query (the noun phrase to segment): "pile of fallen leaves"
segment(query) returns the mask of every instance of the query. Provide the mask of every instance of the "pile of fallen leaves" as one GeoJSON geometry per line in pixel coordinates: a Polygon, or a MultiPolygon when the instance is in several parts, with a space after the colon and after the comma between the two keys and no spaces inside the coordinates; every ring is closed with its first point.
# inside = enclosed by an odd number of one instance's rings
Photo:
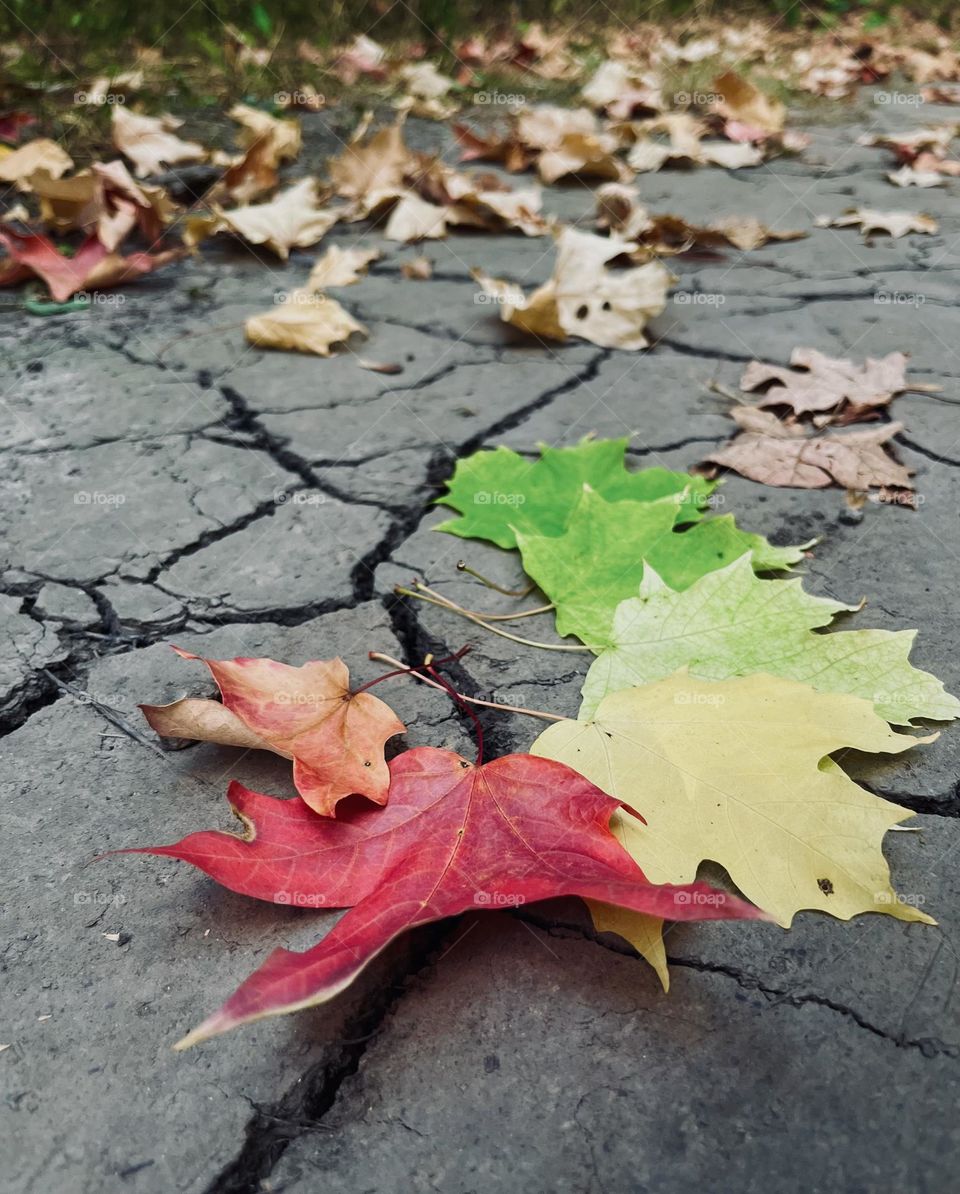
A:
{"type": "MultiPolygon", "coordinates": [[[[146,116],[117,105],[112,114],[113,144],[136,174],[120,158],[72,173],[73,162],[55,142],[38,137],[0,159],[1,176],[39,206],[35,217],[20,203],[4,217],[0,238],[10,257],[0,265],[0,286],[36,277],[44,282],[54,303],[67,303],[73,296],[118,285],[175,260],[213,236],[226,235],[286,261],[292,250],[313,247],[338,223],[377,222],[387,241],[410,243],[445,237],[450,229],[556,237],[557,263],[552,280],[527,297],[513,284],[476,275],[506,321],[541,339],[582,338],[611,348],[636,349],[646,345],[645,323],[663,310],[673,277],[656,259],[700,246],[754,248],[771,239],[793,239],[804,231],[771,232],[754,220],[730,218],[702,228],[674,216],[649,216],[625,181],[633,175],[621,158],[599,175],[617,180],[598,192],[598,237],[542,215],[542,194],[536,185],[513,188],[495,173],[466,173],[406,144],[403,117],[372,132],[365,117],[342,152],[329,160],[326,178],[306,177],[283,186],[279,169],[297,158],[303,144],[299,121],[238,104],[227,113],[239,126],[237,153],[214,153],[177,135],[179,122],[169,116],[146,116]],[[196,204],[184,211],[161,184],[143,181],[163,169],[210,161],[223,170],[196,204]],[[179,232],[182,244],[123,256],[120,246],[134,234],[154,248],[179,232]],[[47,234],[83,233],[83,243],[68,252],[47,234]]],[[[364,328],[328,291],[357,282],[379,252],[331,249],[315,263],[307,282],[246,323],[247,338],[259,346],[327,355],[364,328]]],[[[545,105],[525,110],[515,118],[530,153],[518,166],[537,164],[542,177],[552,181],[566,174],[597,173],[571,149],[572,130],[593,125],[596,117],[586,109],[570,111],[545,105]]],[[[616,148],[639,145],[640,127],[621,122],[616,148]]],[[[667,116],[675,133],[693,118],[667,116]]],[[[689,161],[720,161],[697,150],[689,161]]],[[[760,161],[753,143],[738,143],[753,157],[760,161]]],[[[775,110],[768,123],[779,123],[783,112],[775,110]]],[[[480,156],[474,147],[463,154],[468,159],[480,156]]],[[[748,162],[723,160],[728,169],[748,162]]]]}
{"type": "MultiPolygon", "coordinates": [[[[436,529],[519,551],[525,571],[548,604],[506,615],[465,609],[423,583],[400,590],[531,647],[503,628],[503,620],[553,612],[559,636],[575,636],[592,656],[576,720],[549,710],[514,709],[552,722],[525,753],[484,761],[482,725],[471,706],[492,704],[455,692],[432,657],[352,689],[340,659],[290,666],[267,659],[206,660],[222,699],[189,698],[143,709],[152,727],[162,735],[272,751],[292,761],[297,799],[276,799],[232,783],[227,796],[244,832],[201,831],[171,845],[132,849],[188,861],[236,892],[281,905],[349,910],[317,945],[302,954],[278,948],[217,1012],[179,1042],[183,1048],[245,1022],[325,1002],[342,990],[399,932],[471,909],[509,907],[564,894],[585,899],[597,928],[629,941],[669,984],[663,922],[698,919],[769,919],[788,929],[796,912],[813,909],[844,919],[869,911],[931,924],[931,917],[896,895],[881,848],[884,832],[913,814],[862,789],[830,756],[843,749],[898,754],[936,738],[895,731],[919,718],[947,721],[960,715],[960,701],[908,660],[915,632],[855,629],[824,632],[835,617],[861,608],[807,593],[800,578],[778,578],[798,565],[811,545],[777,547],[711,510],[716,481],[657,468],[626,469],[626,440],[588,440],[573,448],[545,449],[533,462],[503,447],[461,459],[441,500],[460,514],[436,529]],[[444,690],[474,719],[478,740],[477,762],[431,747],[412,748],[385,760],[386,743],[406,728],[370,688],[404,675],[444,690]],[[699,867],[708,859],[727,873],[715,886],[696,881],[699,867]],[[476,500],[491,493],[509,495],[509,502],[476,500]]],[[[863,376],[850,379],[841,409],[855,409],[870,385],[863,376]]],[[[791,402],[790,375],[768,401],[791,402]]],[[[893,385],[889,360],[876,384],[893,385]]],[[[755,384],[776,379],[754,370],[755,384]]]]}
{"type": "MultiPolygon", "coordinates": [[[[291,176],[303,145],[297,109],[318,113],[329,101],[305,83],[274,94],[273,112],[239,102],[225,114],[237,124],[236,147],[228,153],[182,137],[182,121],[167,113],[148,115],[139,99],[163,63],[158,51],[140,50],[131,71],[95,78],[74,100],[79,108],[109,104],[113,157],[77,169],[61,144],[43,135],[24,140],[37,121],[19,109],[0,115],[0,180],[17,196],[0,219],[0,286],[38,279],[47,294],[30,293],[26,307],[41,315],[83,306],[91,293],[127,283],[195,251],[211,237],[232,237],[285,262],[294,250],[312,248],[340,223],[375,222],[386,240],[405,244],[445,237],[452,229],[556,238],[557,264],[552,278],[528,296],[514,283],[476,274],[503,319],[539,339],[578,338],[631,351],[647,345],[646,323],[663,310],[672,278],[658,260],[694,249],[746,251],[808,234],[804,229],[768,229],[754,218],[728,215],[701,226],[673,213],[649,213],[632,184],[636,175],[661,169],[754,168],[776,154],[803,152],[810,138],[786,127],[787,109],[776,88],[806,89],[834,97],[897,71],[923,85],[940,84],[931,101],[951,98],[943,84],[960,77],[956,54],[943,36],[928,28],[898,30],[897,41],[857,29],[852,18],[834,33],[801,39],[750,23],[733,29],[713,21],[697,22],[680,42],[656,26],[620,27],[592,36],[531,25],[519,33],[493,38],[472,37],[455,47],[458,70],[445,74],[418,44],[387,49],[365,36],[328,51],[301,42],[296,59],[351,87],[361,79],[398,112],[394,123],[372,130],[369,113],[319,176],[291,176]],[[502,175],[534,170],[541,184],[576,179],[597,187],[597,238],[543,213],[539,184],[510,185],[502,175]],[[403,121],[410,114],[451,121],[463,163],[490,162],[501,169],[467,172],[405,144],[403,121]],[[480,87],[493,71],[506,78],[560,82],[579,91],[579,107],[530,102],[524,94],[480,87]],[[677,88],[683,70],[710,70],[702,91],[677,88]],[[200,169],[184,183],[177,174],[200,169]],[[477,124],[480,112],[497,117],[477,124]]],[[[354,270],[332,269],[328,254],[317,262],[307,281],[246,323],[247,337],[258,346],[328,355],[365,327],[328,292],[356,282],[376,256],[366,251],[354,270]]],[[[957,126],[950,124],[868,140],[893,150],[899,169],[888,176],[899,185],[937,186],[960,168],[949,151],[957,126]]],[[[864,233],[935,233],[937,223],[923,214],[855,209],[840,217],[818,219],[817,226],[859,225],[864,233]]],[[[274,50],[251,47],[237,31],[229,31],[228,58],[238,67],[268,68],[274,50]]],[[[429,267],[405,262],[405,278],[424,278],[429,267]]]]}

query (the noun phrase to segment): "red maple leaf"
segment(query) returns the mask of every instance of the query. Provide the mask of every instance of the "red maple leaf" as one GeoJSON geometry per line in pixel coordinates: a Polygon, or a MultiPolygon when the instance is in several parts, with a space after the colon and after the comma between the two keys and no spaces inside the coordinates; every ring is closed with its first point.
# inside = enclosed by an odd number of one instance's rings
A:
{"type": "Polygon", "coordinates": [[[170,250],[155,254],[136,252],[125,257],[110,251],[93,234],[83,242],[72,257],[63,256],[48,238],[38,234],[24,234],[0,230],[0,244],[5,246],[9,254],[9,260],[0,260],[0,286],[14,285],[35,275],[43,280],[55,302],[64,302],[79,291],[105,289],[127,283],[181,256],[182,250],[170,250]]]}
{"type": "Polygon", "coordinates": [[[248,830],[244,839],[215,830],[192,834],[175,845],[132,850],[187,860],[235,891],[278,903],[312,907],[355,905],[317,945],[302,954],[279,948],[216,1012],[177,1044],[182,1049],[246,1022],[326,1002],[342,990],[402,931],[474,908],[495,908],[568,895],[597,900],[671,920],[765,918],[743,901],[699,883],[682,886],[652,886],[609,830],[609,820],[620,804],[565,765],[528,755],[509,755],[478,766],[449,751],[420,746],[391,761],[390,801],[386,807],[345,810],[335,822],[315,817],[301,803],[262,796],[233,783],[228,798],[248,830]]]}

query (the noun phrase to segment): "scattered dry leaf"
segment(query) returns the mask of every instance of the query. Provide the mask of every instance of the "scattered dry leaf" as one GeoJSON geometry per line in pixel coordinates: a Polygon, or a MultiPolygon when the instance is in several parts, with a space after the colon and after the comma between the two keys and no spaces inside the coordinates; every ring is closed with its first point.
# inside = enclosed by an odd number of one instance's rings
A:
{"type": "Polygon", "coordinates": [[[199,143],[183,141],[172,132],[184,123],[169,115],[151,117],[129,111],[123,105],[116,105],[112,113],[112,136],[115,147],[134,164],[136,176],[142,177],[159,172],[164,165],[171,166],[183,162],[200,161],[206,158],[207,152],[199,143]]]}
{"type": "Polygon", "coordinates": [[[650,74],[638,75],[622,61],[609,60],[604,61],[580,93],[591,107],[602,110],[613,120],[626,120],[641,113],[652,113],[661,111],[663,107],[659,78],[650,74]]]}
{"type": "Polygon", "coordinates": [[[893,352],[880,359],[866,358],[864,365],[856,365],[848,359],[828,357],[814,349],[798,347],[792,351],[790,369],[755,361],[750,362],[739,381],[742,391],[753,391],[768,387],[759,407],[787,407],[795,417],[811,414],[822,415],[829,411],[829,417],[819,422],[833,422],[841,425],[863,420],[874,415],[879,408],[887,406],[895,395],[913,388],[906,380],[907,353],[893,352]]]}
{"type": "Polygon", "coordinates": [[[916,186],[920,188],[929,188],[946,185],[946,174],[938,170],[918,169],[913,166],[905,165],[896,170],[887,173],[887,179],[896,186],[904,188],[911,186],[916,186]]]}
{"type": "Polygon", "coordinates": [[[623,238],[640,241],[640,250],[631,255],[632,260],[641,261],[651,257],[681,253],[694,246],[709,247],[731,246],[743,250],[752,250],[771,241],[789,241],[807,236],[804,230],[774,231],[752,217],[726,216],[705,226],[691,224],[680,217],[667,214],[651,215],[639,200],[639,194],[633,186],[610,182],[597,189],[597,227],[611,229],[623,238]]]}
{"type": "Polygon", "coordinates": [[[293,160],[299,155],[302,144],[302,134],[299,121],[295,119],[278,119],[260,110],[238,102],[226,114],[242,126],[237,138],[238,142],[242,149],[247,150],[258,142],[266,140],[271,143],[278,161],[293,160]]]}
{"type": "MultiPolygon", "coordinates": [[[[386,79],[386,52],[383,47],[365,35],[359,35],[351,45],[338,53],[332,64],[333,71],[344,84],[353,85],[361,75],[380,80],[386,79]]],[[[301,42],[301,56],[308,61],[313,61],[304,51],[306,44],[301,42]]],[[[319,60],[319,64],[324,65],[322,55],[319,60]]]]}
{"type": "Polygon", "coordinates": [[[210,215],[193,217],[187,220],[184,235],[185,242],[192,246],[208,236],[228,231],[253,245],[264,245],[285,260],[293,247],[307,247],[319,241],[348,211],[345,207],[333,208],[323,207],[318,192],[316,180],[304,178],[268,203],[243,206],[227,211],[214,204],[210,215]]]}
{"type": "Polygon", "coordinates": [[[960,103],[960,87],[955,84],[938,84],[925,86],[920,89],[920,97],[924,103],[932,103],[955,104],[960,103]]]}
{"type": "Polygon", "coordinates": [[[16,184],[20,191],[30,191],[29,179],[37,171],[45,171],[50,177],[58,179],[69,170],[73,168],[73,161],[57,142],[47,139],[36,139],[0,157],[0,183],[16,184]]]}
{"type": "Polygon", "coordinates": [[[835,484],[847,489],[865,491],[876,488],[912,494],[911,472],[885,451],[884,445],[902,430],[902,424],[895,423],[842,434],[822,433],[811,436],[798,424],[785,424],[769,411],[739,406],[730,413],[741,430],[728,444],[704,458],[706,463],[731,469],[752,480],[779,487],[822,488],[835,484]]]}
{"type": "Polygon", "coordinates": [[[728,141],[702,139],[708,130],[705,124],[686,113],[670,113],[650,120],[633,122],[627,135],[635,139],[627,155],[627,165],[639,172],[655,172],[668,163],[684,166],[695,164],[714,164],[730,170],[758,165],[763,159],[762,151],[748,142],[736,143],[728,141]]]}
{"type": "Polygon", "coordinates": [[[608,348],[639,349],[648,344],[643,331],[649,319],[663,311],[672,277],[658,261],[625,270],[608,270],[607,262],[636,250],[636,243],[601,237],[564,227],[557,237],[557,259],[552,278],[528,296],[511,283],[492,279],[477,271],[474,275],[488,295],[500,305],[502,319],[537,337],[562,340],[572,335],[608,348]]]}
{"type": "Polygon", "coordinates": [[[427,239],[438,239],[446,236],[447,230],[448,213],[446,208],[428,202],[412,192],[402,195],[393,208],[384,231],[386,239],[403,243],[409,243],[427,239]]]}
{"type": "Polygon", "coordinates": [[[366,272],[370,264],[380,258],[380,251],[375,249],[348,248],[344,249],[332,245],[314,265],[308,280],[308,287],[315,292],[333,286],[345,286],[357,283],[366,272]]]}
{"type": "Polygon", "coordinates": [[[447,99],[448,93],[455,85],[454,79],[440,73],[431,61],[408,64],[401,68],[399,75],[405,84],[406,95],[401,103],[414,115],[424,118],[441,120],[446,119],[456,111],[457,104],[447,99]]]}
{"type": "Polygon", "coordinates": [[[849,209],[843,214],[837,217],[819,216],[815,222],[818,227],[836,227],[859,226],[865,238],[876,232],[884,232],[897,239],[912,232],[934,234],[939,230],[939,224],[933,217],[926,214],[898,210],[892,211],[880,211],[863,207],[849,209]]]}
{"type": "Polygon", "coordinates": [[[247,339],[260,347],[330,356],[335,345],[345,343],[353,333],[367,334],[367,329],[350,315],[336,300],[308,289],[292,291],[283,303],[279,303],[271,310],[249,318],[244,326],[247,339]]]}
{"type": "Polygon", "coordinates": [[[0,286],[13,285],[34,276],[41,278],[47,286],[53,301],[64,302],[80,290],[96,291],[122,285],[156,269],[181,256],[182,251],[172,250],[156,254],[136,253],[124,257],[110,251],[92,235],[80,246],[72,257],[64,257],[47,238],[36,234],[22,235],[12,231],[0,230],[0,243],[8,250],[9,260],[0,260],[0,286]]]}
{"type": "Polygon", "coordinates": [[[137,226],[147,240],[154,242],[173,221],[179,209],[162,187],[139,184],[132,178],[123,162],[118,159],[106,164],[98,163],[68,178],[53,178],[46,170],[38,170],[30,177],[30,186],[39,201],[41,218],[45,225],[60,232],[78,229],[96,233],[98,239],[109,250],[116,249],[132,229],[137,226]]]}
{"type": "Polygon", "coordinates": [[[408,280],[427,280],[432,276],[433,270],[431,261],[426,257],[421,255],[401,264],[401,275],[408,280]]]}
{"type": "Polygon", "coordinates": [[[570,175],[616,179],[629,178],[629,173],[615,155],[619,143],[614,135],[600,130],[595,115],[587,109],[566,109],[551,105],[537,105],[524,108],[514,117],[516,137],[527,149],[537,151],[537,169],[544,182],[551,183],[570,175]]]}
{"type": "Polygon", "coordinates": [[[783,130],[786,113],[785,104],[766,95],[752,84],[733,71],[728,71],[715,78],[712,89],[719,95],[713,110],[727,121],[736,123],[737,140],[760,141],[783,130]]]}
{"type": "Polygon", "coordinates": [[[407,147],[403,135],[403,123],[401,121],[377,130],[369,139],[357,138],[345,147],[342,153],[328,160],[328,169],[336,193],[350,199],[365,199],[372,193],[387,191],[401,191],[405,189],[407,176],[422,170],[422,159],[407,147]]]}

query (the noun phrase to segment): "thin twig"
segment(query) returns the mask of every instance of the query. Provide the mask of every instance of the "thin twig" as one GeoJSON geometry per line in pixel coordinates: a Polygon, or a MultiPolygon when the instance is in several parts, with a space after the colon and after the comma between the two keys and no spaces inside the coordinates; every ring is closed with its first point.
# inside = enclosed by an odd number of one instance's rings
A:
{"type": "Polygon", "coordinates": [[[57,688],[89,705],[124,734],[139,744],[166,759],[166,752],[134,727],[114,708],[98,700],[82,689],[60,679],[47,669],[41,669],[57,688]]]}

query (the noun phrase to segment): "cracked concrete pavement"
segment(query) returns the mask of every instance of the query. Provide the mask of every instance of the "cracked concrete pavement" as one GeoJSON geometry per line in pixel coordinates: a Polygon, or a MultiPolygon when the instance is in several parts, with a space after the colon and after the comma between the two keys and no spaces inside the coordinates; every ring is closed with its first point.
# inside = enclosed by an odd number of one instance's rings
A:
{"type": "MultiPolygon", "coordinates": [[[[377,245],[385,257],[340,299],[372,332],[358,355],[403,366],[396,376],[361,370],[350,352],[327,361],[254,349],[243,342],[241,321],[305,278],[313,253],[295,252],[288,266],[218,243],[81,314],[8,318],[1,330],[4,534],[0,673],[4,837],[16,861],[3,868],[3,1186],[16,1194],[307,1191],[470,1194],[474,1191],[943,1190],[954,1183],[960,1050],[957,731],[906,759],[843,758],[861,782],[917,811],[919,832],[889,835],[897,888],[938,917],[937,929],[869,916],[847,924],[802,914],[789,934],[767,925],[694,925],[669,932],[674,989],[664,998],[651,971],[617,938],[597,936],[575,901],[465,917],[401,940],[333,1005],[249,1027],[182,1055],[168,1047],[278,945],[305,948],[334,918],[242,900],[174,861],[98,854],[228,822],[227,779],[289,795],[289,768],[278,759],[205,745],[159,750],[135,705],[212,691],[203,669],[174,658],[167,641],[216,656],[268,654],[292,662],[341,653],[361,680],[376,674],[368,649],[407,656],[474,644],[455,675],[466,691],[573,715],[585,663],[487,638],[440,610],[397,602],[392,586],[418,575],[470,605],[492,605],[491,595],[455,569],[459,557],[505,584],[521,580],[516,556],[432,532],[442,514],[430,505],[458,455],[499,442],[531,454],[539,441],[572,445],[584,434],[630,435],[634,464],[689,468],[731,429],[711,381],[730,387],[753,356],[785,364],[797,344],[856,358],[901,349],[912,353],[911,374],[944,392],[897,399],[898,454],[917,474],[920,508],[848,508],[840,491],[771,490],[731,477],[721,493],[742,524],[781,543],[820,539],[805,571],[813,592],[867,603],[857,625],[920,628],[914,659],[960,690],[960,632],[951,599],[957,573],[960,357],[951,317],[960,255],[954,188],[901,192],[885,182],[886,151],[856,145],[859,133],[912,124],[911,109],[876,106],[866,90],[841,123],[815,127],[804,157],[734,174],[714,169],[641,176],[643,202],[697,220],[744,213],[811,236],[753,251],[673,258],[677,296],[651,327],[656,345],[642,354],[526,343],[478,301],[471,266],[532,286],[550,275],[547,241],[465,234],[417,248],[391,245],[362,225],[335,229],[328,242],[377,245]],[[814,218],[856,204],[930,211],[942,222],[939,236],[864,242],[856,230],[813,229],[814,218]],[[403,280],[400,264],[422,251],[436,264],[429,282],[403,280]]],[[[439,693],[398,681],[388,698],[409,726],[408,742],[470,751],[469,729],[439,693]]],[[[529,719],[483,714],[493,750],[525,749],[537,730],[529,719]]],[[[548,189],[545,208],[570,220],[589,220],[592,192],[575,184],[548,189]]],[[[307,149],[299,168],[316,170],[337,141],[325,115],[304,117],[307,149]]],[[[412,138],[452,153],[442,126],[412,123],[412,138]]]]}

